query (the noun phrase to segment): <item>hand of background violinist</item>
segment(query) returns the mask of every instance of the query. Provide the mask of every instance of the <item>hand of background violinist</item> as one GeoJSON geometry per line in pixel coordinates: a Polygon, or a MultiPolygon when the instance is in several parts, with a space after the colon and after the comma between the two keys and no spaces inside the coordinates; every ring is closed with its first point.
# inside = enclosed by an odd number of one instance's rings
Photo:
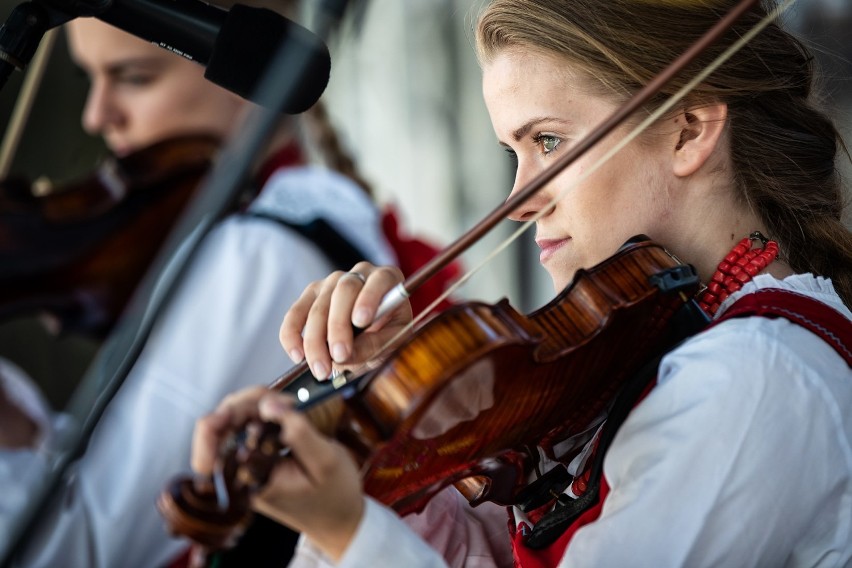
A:
{"type": "Polygon", "coordinates": [[[329,377],[333,364],[339,368],[365,362],[376,355],[381,347],[412,319],[411,305],[407,302],[376,321],[372,321],[385,294],[404,279],[401,271],[395,267],[377,267],[362,261],[349,272],[335,272],[323,280],[312,282],[286,314],[280,329],[280,342],[293,361],[298,363],[306,359],[314,376],[320,380],[329,377]],[[366,330],[353,341],[353,325],[366,330]]]}
{"type": "Polygon", "coordinates": [[[227,396],[215,411],[197,422],[194,434],[192,449],[192,468],[200,474],[211,475],[219,448],[230,433],[244,428],[247,422],[258,419],[279,424],[281,428],[280,440],[291,452],[274,467],[266,486],[253,497],[252,506],[255,510],[306,535],[316,547],[334,561],[339,560],[352,538],[363,516],[364,500],[358,468],[348,451],[339,443],[321,434],[303,413],[295,410],[295,400],[290,396],[269,391],[266,387],[253,387],[227,396]]]}

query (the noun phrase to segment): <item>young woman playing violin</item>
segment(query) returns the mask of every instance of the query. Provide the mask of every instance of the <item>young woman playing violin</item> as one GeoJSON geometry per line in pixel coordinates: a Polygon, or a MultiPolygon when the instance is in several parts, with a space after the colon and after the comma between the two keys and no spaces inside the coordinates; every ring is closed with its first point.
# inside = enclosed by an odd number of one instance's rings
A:
{"type": "MultiPolygon", "coordinates": [[[[536,216],[536,240],[557,292],[569,284],[577,271],[605,260],[632,236],[643,233],[695,267],[702,282],[711,284],[696,298],[710,317],[721,319],[734,303],[778,288],[780,296],[806,297],[832,318],[832,330],[814,330],[783,317],[734,317],[696,334],[663,357],[649,392],[633,406],[604,455],[600,499],[543,549],[527,546],[540,516],[510,507],[510,529],[500,544],[490,528],[495,510],[470,509],[453,487],[445,490],[421,513],[431,519],[412,530],[393,513],[362,493],[358,469],[345,447],[319,433],[289,397],[256,387],[232,395],[196,426],[192,467],[206,475],[226,432],[256,418],[282,425],[281,442],[290,449],[254,501],[254,508],[304,534],[294,565],[383,566],[495,565],[548,566],[851,566],[852,562],[852,377],[849,360],[852,294],[852,235],[841,223],[842,193],[833,165],[840,144],[834,126],[811,102],[812,59],[803,46],[773,22],[642,134],[575,187],[578,177],[647,115],[642,111],[573,163],[510,216],[519,222],[536,216]],[[730,267],[743,257],[748,274],[730,267]]],[[[497,139],[517,165],[516,190],[585,136],[736,4],[733,0],[706,2],[651,2],[643,0],[494,0],[482,11],[475,29],[485,98],[497,139]]],[[[284,318],[279,339],[293,361],[306,360],[317,379],[366,359],[412,317],[405,305],[373,323],[381,298],[402,280],[398,270],[363,263],[310,285],[284,318]],[[352,325],[370,329],[353,340],[352,325]]],[[[577,447],[554,445],[548,462],[574,476],[559,499],[569,502],[584,494],[587,469],[599,451],[596,436],[577,447]]],[[[757,24],[770,6],[751,10],[719,44],[705,51],[689,72],[665,87],[651,108],[673,94],[732,41],[757,24]]]]}

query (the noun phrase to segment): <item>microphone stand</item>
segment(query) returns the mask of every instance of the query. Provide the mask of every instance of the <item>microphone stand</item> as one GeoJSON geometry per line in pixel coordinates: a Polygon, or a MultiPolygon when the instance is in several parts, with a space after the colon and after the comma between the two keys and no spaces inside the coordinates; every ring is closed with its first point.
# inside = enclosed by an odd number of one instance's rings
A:
{"type": "Polygon", "coordinates": [[[15,68],[22,70],[28,65],[46,31],[70,20],[72,16],[35,2],[29,1],[18,5],[13,9],[6,21],[0,28],[0,90],[4,86],[15,68]]]}
{"type": "Polygon", "coordinates": [[[14,69],[24,70],[32,58],[43,36],[48,30],[59,26],[79,16],[93,16],[106,10],[114,0],[67,0],[63,4],[62,0],[43,0],[41,1],[26,1],[13,8],[5,23],[0,28],[0,90],[4,86],[14,69]]]}
{"type": "Polygon", "coordinates": [[[45,479],[34,485],[28,507],[18,515],[16,526],[7,542],[0,542],[0,566],[8,566],[23,550],[43,514],[48,511],[62,483],[62,479],[69,465],[83,454],[96,424],[132,369],[158,316],[179,284],[189,262],[202,240],[235,200],[249,167],[270,137],[277,122],[278,109],[286,108],[297,95],[302,77],[310,70],[313,53],[309,47],[300,49],[300,34],[290,34],[280,45],[274,59],[258,85],[255,101],[262,105],[252,109],[239,133],[228,141],[194,200],[181,217],[135,292],[113,331],[102,346],[69,403],[68,410],[79,428],[60,436],[45,479]]]}

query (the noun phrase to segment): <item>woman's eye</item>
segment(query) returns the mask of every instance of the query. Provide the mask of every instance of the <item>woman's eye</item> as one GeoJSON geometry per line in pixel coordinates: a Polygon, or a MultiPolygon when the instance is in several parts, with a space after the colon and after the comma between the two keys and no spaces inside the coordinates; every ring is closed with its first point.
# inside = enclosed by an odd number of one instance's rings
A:
{"type": "Polygon", "coordinates": [[[154,81],[154,76],[149,74],[135,73],[126,73],[128,74],[123,74],[117,77],[117,82],[122,84],[134,86],[146,86],[154,81]]]}
{"type": "Polygon", "coordinates": [[[561,139],[555,136],[543,134],[540,134],[534,137],[535,143],[540,146],[543,154],[546,155],[555,150],[561,142],[561,139]]]}

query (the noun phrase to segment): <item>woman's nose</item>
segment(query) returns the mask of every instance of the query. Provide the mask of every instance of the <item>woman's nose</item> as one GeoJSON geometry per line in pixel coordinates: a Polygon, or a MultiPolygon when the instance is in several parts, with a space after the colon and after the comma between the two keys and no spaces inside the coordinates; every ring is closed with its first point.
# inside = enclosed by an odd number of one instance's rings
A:
{"type": "Polygon", "coordinates": [[[117,126],[121,121],[121,115],[108,85],[100,81],[93,81],[88,93],[82,117],[82,125],[85,131],[92,135],[102,135],[107,128],[117,126]]]}
{"type": "MultiPolygon", "coordinates": [[[[550,192],[548,190],[547,185],[537,191],[516,208],[507,216],[510,220],[522,222],[528,221],[537,216],[545,208],[552,209],[550,192]]],[[[531,172],[519,165],[516,175],[514,186],[508,198],[509,200],[519,194],[521,190],[525,189],[534,177],[534,172],[531,172]]]]}

